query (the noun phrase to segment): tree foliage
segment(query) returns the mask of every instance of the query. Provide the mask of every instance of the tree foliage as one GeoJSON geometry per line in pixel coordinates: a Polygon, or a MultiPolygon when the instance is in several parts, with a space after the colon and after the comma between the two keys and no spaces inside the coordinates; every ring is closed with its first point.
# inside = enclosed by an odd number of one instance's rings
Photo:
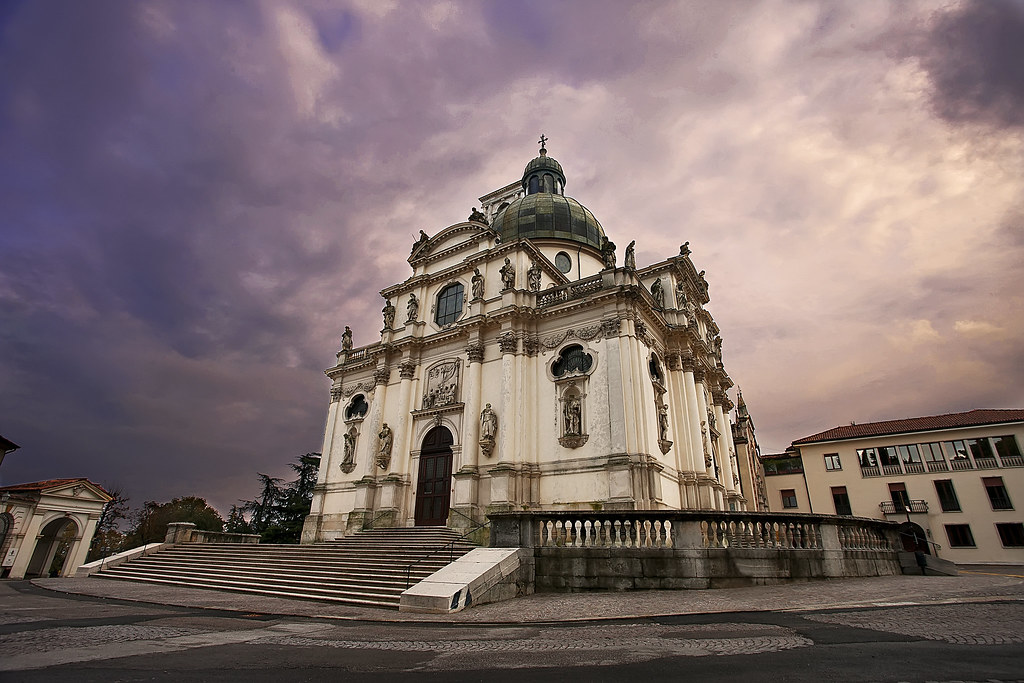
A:
{"type": "Polygon", "coordinates": [[[107,490],[112,497],[104,507],[96,527],[87,558],[90,562],[110,555],[122,550],[126,535],[120,530],[120,522],[127,520],[129,516],[129,498],[125,495],[121,487],[115,487],[107,490]]]}
{"type": "Polygon", "coordinates": [[[163,541],[166,535],[167,527],[170,522],[190,522],[196,525],[197,529],[211,531],[224,531],[224,521],[217,510],[210,506],[202,497],[186,496],[173,499],[165,504],[147,500],[142,510],[135,514],[135,522],[126,540],[125,547],[136,547],[144,544],[163,541]]]}
{"type": "MultiPolygon", "coordinates": [[[[310,510],[313,489],[315,485],[321,457],[320,453],[308,453],[300,456],[290,466],[297,476],[296,480],[283,484],[281,479],[257,472],[261,485],[261,495],[256,499],[242,502],[241,508],[233,508],[250,514],[247,524],[250,533],[260,533],[262,543],[296,543],[300,540],[303,523],[310,510]]],[[[241,529],[241,524],[237,518],[233,525],[241,529]]]]}

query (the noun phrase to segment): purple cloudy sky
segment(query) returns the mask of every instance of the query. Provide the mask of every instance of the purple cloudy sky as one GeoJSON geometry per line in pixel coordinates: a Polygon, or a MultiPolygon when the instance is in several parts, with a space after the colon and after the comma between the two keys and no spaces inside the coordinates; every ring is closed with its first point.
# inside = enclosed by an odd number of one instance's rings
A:
{"type": "Polygon", "coordinates": [[[0,433],[23,446],[3,463],[0,482],[83,475],[126,491],[133,503],[202,494],[222,510],[257,491],[256,470],[287,477],[289,460],[319,448],[329,389],[324,375],[347,323],[360,346],[378,339],[381,288],[408,277],[408,248],[421,228],[430,234],[466,218],[477,197],[518,178],[542,131],[568,176],[567,192],[592,210],[617,244],[637,239],[639,266],[671,256],[686,239],[711,285],[711,309],[723,331],[726,368],[744,391],[765,452],[779,451],[796,438],[843,423],[985,408],[1024,408],[1024,173],[1024,3],[992,0],[981,2],[471,2],[31,2],[0,3],[0,433]]]}

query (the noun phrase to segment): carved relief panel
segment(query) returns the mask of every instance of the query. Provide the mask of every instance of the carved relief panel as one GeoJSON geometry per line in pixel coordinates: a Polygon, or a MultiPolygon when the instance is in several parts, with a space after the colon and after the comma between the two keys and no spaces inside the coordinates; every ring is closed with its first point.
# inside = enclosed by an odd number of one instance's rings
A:
{"type": "Polygon", "coordinates": [[[438,408],[459,402],[459,386],[461,366],[461,361],[457,359],[437,363],[428,370],[422,402],[422,409],[438,408]]]}

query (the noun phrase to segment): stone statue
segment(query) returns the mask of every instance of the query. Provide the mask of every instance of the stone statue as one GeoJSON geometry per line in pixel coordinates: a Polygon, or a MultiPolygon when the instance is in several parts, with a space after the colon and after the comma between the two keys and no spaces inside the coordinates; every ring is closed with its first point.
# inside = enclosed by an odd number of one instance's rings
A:
{"type": "Polygon", "coordinates": [[[684,309],[687,301],[684,280],[680,279],[676,282],[675,292],[676,300],[676,309],[684,309]]]}
{"type": "Polygon", "coordinates": [[[381,470],[387,470],[390,464],[391,454],[393,443],[393,433],[387,423],[383,423],[382,428],[378,435],[379,441],[379,446],[376,464],[381,470]]]}
{"type": "Polygon", "coordinates": [[[340,466],[343,472],[349,473],[354,470],[355,464],[354,460],[355,452],[355,443],[356,439],[355,435],[348,433],[343,434],[344,444],[344,455],[343,460],[340,466]]]}
{"type": "Polygon", "coordinates": [[[352,332],[349,326],[345,326],[345,329],[342,335],[341,346],[343,351],[350,351],[353,347],[352,332]]]}
{"type": "Polygon", "coordinates": [[[565,432],[566,436],[575,436],[581,434],[581,402],[579,397],[573,396],[566,401],[564,408],[565,432]]]}
{"type": "Polygon", "coordinates": [[[429,240],[429,236],[422,230],[419,230],[420,236],[414,243],[411,250],[411,255],[415,253],[418,248],[429,240]]]}
{"type": "Polygon", "coordinates": [[[602,257],[604,262],[604,266],[606,269],[615,268],[615,263],[616,259],[615,252],[616,248],[615,244],[606,237],[604,237],[602,243],[602,257]]]}
{"type": "Polygon", "coordinates": [[[515,286],[515,280],[516,276],[515,267],[511,264],[510,259],[506,256],[504,263],[499,272],[503,283],[503,291],[513,289],[515,286]]]}
{"type": "Polygon", "coordinates": [[[664,293],[660,277],[651,284],[651,293],[658,307],[663,308],[665,303],[664,298],[664,293]]]}
{"type": "Polygon", "coordinates": [[[480,429],[481,439],[491,441],[495,439],[497,429],[498,419],[496,414],[491,407],[491,403],[487,403],[480,416],[480,429]]]}
{"type": "Polygon", "coordinates": [[[417,318],[418,314],[419,303],[415,294],[411,294],[407,304],[407,322],[415,322],[417,318]]]}
{"type": "Polygon", "coordinates": [[[394,324],[396,312],[395,306],[388,299],[385,306],[382,310],[384,325],[385,329],[392,329],[394,324]]]}
{"type": "Polygon", "coordinates": [[[470,217],[469,215],[468,221],[481,223],[487,225],[488,223],[485,215],[474,207],[472,207],[470,217]]]}
{"type": "Polygon", "coordinates": [[[484,296],[484,278],[480,272],[479,268],[475,268],[471,281],[472,295],[473,299],[482,299],[484,296]]]}
{"type": "Polygon", "coordinates": [[[542,272],[540,266],[535,261],[531,261],[531,265],[528,271],[528,285],[530,290],[534,292],[540,291],[541,283],[541,276],[542,272]]]}
{"type": "Polygon", "coordinates": [[[636,270],[635,257],[635,240],[630,242],[625,251],[624,262],[624,267],[630,269],[636,270]]]}
{"type": "Polygon", "coordinates": [[[661,404],[658,408],[658,419],[660,439],[666,441],[668,440],[668,410],[667,405],[661,404]]]}
{"type": "Polygon", "coordinates": [[[680,253],[679,255],[684,257],[690,255],[691,251],[689,247],[689,242],[687,241],[680,246],[680,253]]]}

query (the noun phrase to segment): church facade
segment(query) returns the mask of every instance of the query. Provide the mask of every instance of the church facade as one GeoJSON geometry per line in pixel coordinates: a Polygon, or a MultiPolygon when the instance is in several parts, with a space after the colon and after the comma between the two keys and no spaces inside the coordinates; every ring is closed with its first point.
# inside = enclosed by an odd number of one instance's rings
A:
{"type": "Polygon", "coordinates": [[[638,268],[632,241],[618,260],[616,247],[592,213],[565,193],[566,178],[559,163],[546,154],[542,141],[540,155],[528,163],[520,181],[485,195],[469,219],[429,235],[422,231],[408,259],[413,272],[406,281],[385,288],[380,342],[353,349],[351,330],[346,327],[336,365],[325,372],[332,381],[319,476],[302,541],[328,540],[371,526],[449,525],[463,528],[483,521],[490,511],[557,510],[760,509],[760,472],[744,464],[754,436],[746,411],[734,430],[728,393],[733,384],[722,362],[722,339],[707,306],[708,282],[692,261],[688,244],[664,261],[638,268]]]}

